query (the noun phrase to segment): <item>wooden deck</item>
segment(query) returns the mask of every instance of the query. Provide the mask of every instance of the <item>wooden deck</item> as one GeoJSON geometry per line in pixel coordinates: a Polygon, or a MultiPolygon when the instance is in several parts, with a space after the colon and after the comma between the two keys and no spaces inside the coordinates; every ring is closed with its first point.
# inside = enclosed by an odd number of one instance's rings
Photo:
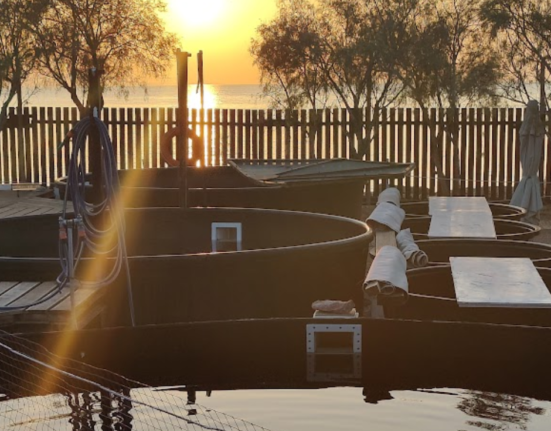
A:
{"type": "Polygon", "coordinates": [[[12,191],[0,191],[0,219],[5,218],[32,216],[44,214],[61,214],[63,207],[63,201],[59,200],[40,197],[37,192],[26,191],[22,192],[12,191]]]}
{"type": "Polygon", "coordinates": [[[14,308],[0,312],[0,325],[44,325],[49,327],[64,328],[70,327],[83,328],[104,311],[103,297],[106,289],[99,287],[74,286],[74,308],[71,296],[71,287],[65,286],[57,294],[57,283],[53,281],[40,282],[24,281],[0,281],[0,307],[14,308]],[[37,303],[46,297],[50,297],[43,302],[37,303]]]}
{"type": "MultiPolygon", "coordinates": [[[[0,325],[25,325],[29,324],[57,328],[77,327],[83,328],[102,313],[104,309],[103,298],[105,289],[79,286],[75,287],[74,296],[74,310],[71,298],[71,287],[64,287],[60,291],[44,302],[37,304],[40,300],[54,293],[57,289],[57,283],[53,281],[8,281],[0,281],[0,308],[6,307],[6,311],[0,311],[0,325]]],[[[63,201],[40,197],[40,191],[30,191],[0,190],[0,219],[33,216],[47,214],[61,214],[63,209],[63,201]]]]}

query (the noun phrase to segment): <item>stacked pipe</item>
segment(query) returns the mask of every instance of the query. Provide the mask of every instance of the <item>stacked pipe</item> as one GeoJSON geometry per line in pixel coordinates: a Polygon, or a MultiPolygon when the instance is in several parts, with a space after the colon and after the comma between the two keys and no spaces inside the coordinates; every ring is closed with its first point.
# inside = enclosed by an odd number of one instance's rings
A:
{"type": "Polygon", "coordinates": [[[402,229],[401,227],[406,215],[400,204],[401,196],[400,191],[396,188],[391,187],[386,189],[379,195],[376,207],[367,219],[367,224],[376,232],[389,228],[396,233],[396,240],[397,246],[404,256],[407,262],[409,267],[422,267],[427,265],[429,260],[425,252],[421,250],[415,242],[410,229],[402,229]]]}

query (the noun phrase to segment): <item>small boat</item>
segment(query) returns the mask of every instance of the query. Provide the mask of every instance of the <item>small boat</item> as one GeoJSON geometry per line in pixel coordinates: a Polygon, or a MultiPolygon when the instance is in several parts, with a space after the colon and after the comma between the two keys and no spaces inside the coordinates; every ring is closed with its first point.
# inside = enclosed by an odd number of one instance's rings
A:
{"type": "MultiPolygon", "coordinates": [[[[279,209],[330,214],[360,219],[366,182],[370,180],[383,180],[403,177],[410,173],[415,166],[410,163],[371,162],[343,159],[319,160],[247,160],[230,160],[228,166],[188,167],[186,171],[188,194],[188,206],[193,207],[230,207],[279,209]]],[[[179,207],[180,186],[177,167],[144,169],[120,170],[119,175],[124,206],[131,208],[160,207],[179,207]]],[[[54,186],[62,197],[65,190],[66,178],[61,178],[54,186]]]]}

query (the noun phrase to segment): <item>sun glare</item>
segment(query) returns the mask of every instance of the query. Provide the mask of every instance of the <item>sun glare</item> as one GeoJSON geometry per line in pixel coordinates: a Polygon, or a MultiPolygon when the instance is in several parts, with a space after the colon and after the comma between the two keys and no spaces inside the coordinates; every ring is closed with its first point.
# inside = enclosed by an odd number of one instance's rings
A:
{"type": "MultiPolygon", "coordinates": [[[[218,103],[218,97],[215,90],[213,86],[207,84],[204,87],[204,109],[212,109],[217,107],[218,103]]],[[[195,88],[191,89],[191,86],[188,95],[188,107],[191,109],[201,109],[201,98],[200,93],[195,88]]]]}
{"type": "Polygon", "coordinates": [[[176,28],[181,28],[183,33],[189,31],[214,29],[220,21],[224,17],[227,6],[227,0],[169,0],[168,7],[169,19],[176,24],[176,28]]]}

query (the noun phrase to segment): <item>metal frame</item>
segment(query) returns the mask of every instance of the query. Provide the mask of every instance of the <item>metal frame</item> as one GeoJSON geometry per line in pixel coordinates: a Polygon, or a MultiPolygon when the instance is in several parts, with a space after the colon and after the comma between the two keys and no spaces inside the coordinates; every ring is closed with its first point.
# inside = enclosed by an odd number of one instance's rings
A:
{"type": "Polygon", "coordinates": [[[307,353],[328,354],[343,354],[362,353],[362,325],[346,324],[306,324],[307,343],[306,348],[307,353]],[[353,333],[353,339],[351,349],[349,352],[344,352],[338,349],[319,349],[316,342],[316,333],[353,333]]]}
{"type": "Polygon", "coordinates": [[[232,228],[236,230],[236,251],[242,251],[242,224],[239,222],[213,222],[211,225],[211,243],[213,252],[217,252],[217,242],[221,240],[217,236],[218,229],[232,229],[232,228]]]}

